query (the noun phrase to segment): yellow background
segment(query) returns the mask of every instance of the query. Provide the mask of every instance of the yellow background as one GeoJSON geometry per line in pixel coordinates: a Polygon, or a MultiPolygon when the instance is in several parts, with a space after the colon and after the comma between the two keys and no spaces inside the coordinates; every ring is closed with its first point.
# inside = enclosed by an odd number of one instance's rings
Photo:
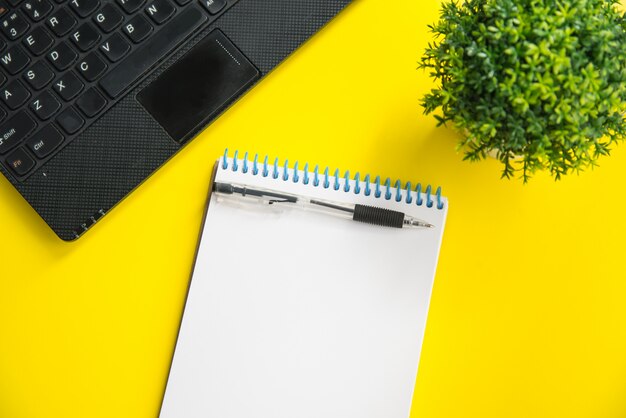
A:
{"type": "Polygon", "coordinates": [[[321,32],[77,242],[69,244],[60,241],[3,177],[0,183],[0,418],[155,417],[158,411],[188,280],[212,165],[226,147],[337,168],[441,185],[450,205],[412,409],[412,417],[613,417],[626,417],[626,295],[624,190],[626,183],[626,146],[618,147],[596,170],[556,182],[541,174],[525,187],[518,181],[499,181],[500,166],[492,160],[476,164],[462,162],[455,150],[457,135],[450,129],[436,128],[432,118],[423,116],[417,100],[433,85],[426,74],[416,69],[418,59],[430,38],[426,25],[437,19],[439,0],[359,0],[321,32]]]}

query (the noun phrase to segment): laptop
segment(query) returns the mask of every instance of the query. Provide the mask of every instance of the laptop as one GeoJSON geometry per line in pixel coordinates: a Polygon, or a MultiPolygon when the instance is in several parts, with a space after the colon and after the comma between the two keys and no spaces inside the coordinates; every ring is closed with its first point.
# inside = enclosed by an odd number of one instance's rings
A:
{"type": "Polygon", "coordinates": [[[76,240],[96,224],[103,216],[304,42],[344,8],[350,0],[0,0],[0,171],[62,240],[76,240]]]}

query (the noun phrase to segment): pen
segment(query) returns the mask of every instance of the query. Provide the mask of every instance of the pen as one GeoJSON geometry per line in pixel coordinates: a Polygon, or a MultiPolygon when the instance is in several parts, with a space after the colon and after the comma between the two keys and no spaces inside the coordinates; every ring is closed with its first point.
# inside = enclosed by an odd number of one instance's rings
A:
{"type": "Polygon", "coordinates": [[[299,207],[303,209],[311,209],[331,215],[369,224],[397,228],[411,227],[416,228],[433,228],[432,224],[405,214],[401,212],[379,207],[357,204],[350,204],[334,202],[303,196],[285,193],[279,191],[236,184],[216,182],[213,190],[217,195],[233,197],[244,200],[254,200],[271,205],[281,205],[285,204],[299,207]]]}

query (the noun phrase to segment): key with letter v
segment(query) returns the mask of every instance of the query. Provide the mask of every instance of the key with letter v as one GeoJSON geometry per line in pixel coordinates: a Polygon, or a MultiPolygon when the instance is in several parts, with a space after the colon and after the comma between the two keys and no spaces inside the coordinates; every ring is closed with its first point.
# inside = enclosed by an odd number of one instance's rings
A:
{"type": "Polygon", "coordinates": [[[100,47],[101,52],[112,62],[115,62],[119,60],[128,53],[131,47],[130,46],[119,33],[115,33],[106,41],[101,44],[100,47]]]}

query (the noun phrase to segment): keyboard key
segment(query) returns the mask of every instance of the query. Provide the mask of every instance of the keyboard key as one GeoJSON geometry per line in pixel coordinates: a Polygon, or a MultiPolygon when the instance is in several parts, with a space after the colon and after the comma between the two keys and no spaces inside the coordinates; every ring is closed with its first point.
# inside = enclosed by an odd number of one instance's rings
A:
{"type": "Polygon", "coordinates": [[[121,59],[125,55],[127,54],[131,47],[129,43],[125,41],[123,37],[118,33],[114,33],[107,41],[100,45],[100,50],[111,62],[115,62],[121,59]]]}
{"type": "Polygon", "coordinates": [[[6,76],[2,73],[0,71],[0,86],[2,86],[7,80],[6,76]]]}
{"type": "Polygon", "coordinates": [[[14,152],[5,160],[7,165],[13,170],[13,172],[19,176],[25,175],[29,172],[35,167],[36,163],[28,154],[23,148],[20,148],[14,152]]]}
{"type": "Polygon", "coordinates": [[[37,56],[42,54],[49,48],[53,45],[54,41],[53,39],[43,27],[39,26],[31,32],[31,34],[25,37],[24,42],[25,46],[30,50],[32,54],[37,55],[37,56]]]}
{"type": "Polygon", "coordinates": [[[8,152],[31,133],[36,128],[36,124],[33,119],[29,116],[25,110],[22,110],[15,115],[0,126],[0,154],[4,154],[8,152]]]}
{"type": "Polygon", "coordinates": [[[1,90],[2,101],[11,109],[14,110],[16,109],[26,102],[30,96],[30,93],[19,80],[14,80],[1,90]]]}
{"type": "Polygon", "coordinates": [[[24,77],[34,90],[39,90],[43,88],[51,82],[55,75],[46,63],[42,59],[32,66],[24,73],[24,77]]]}
{"type": "Polygon", "coordinates": [[[8,73],[12,75],[16,74],[26,67],[30,61],[30,58],[26,54],[21,47],[16,45],[11,48],[6,52],[0,56],[0,65],[5,68],[8,73]]]}
{"type": "Polygon", "coordinates": [[[81,97],[77,99],[76,104],[80,110],[84,113],[86,117],[91,118],[97,115],[100,111],[104,109],[107,103],[105,99],[102,96],[95,88],[91,88],[84,93],[81,97]]]}
{"type": "Polygon", "coordinates": [[[100,81],[100,85],[109,96],[113,98],[118,96],[136,80],[187,37],[192,32],[209,18],[196,8],[188,8],[176,16],[139,49],[128,56],[117,66],[103,77],[100,81]]]}
{"type": "Polygon", "coordinates": [[[84,86],[82,82],[71,71],[66,73],[53,84],[53,88],[56,93],[67,102],[77,96],[82,90],[84,86]]]}
{"type": "Polygon", "coordinates": [[[96,29],[89,23],[84,23],[72,34],[71,38],[75,45],[82,51],[87,51],[100,40],[100,36],[96,29]]]}
{"type": "Polygon", "coordinates": [[[48,124],[29,139],[26,143],[27,146],[35,156],[41,159],[46,157],[60,145],[63,141],[64,137],[52,124],[48,124]]]}
{"type": "Polygon", "coordinates": [[[70,134],[76,133],[84,124],[84,120],[80,116],[73,107],[69,107],[60,114],[57,118],[57,122],[61,127],[64,131],[70,134]]]}
{"type": "Polygon", "coordinates": [[[176,3],[181,6],[183,6],[190,2],[192,0],[176,0],[176,3]]]}
{"type": "Polygon", "coordinates": [[[144,40],[149,35],[153,28],[152,27],[147,20],[147,19],[140,15],[137,15],[126,24],[123,28],[124,31],[128,36],[134,43],[138,43],[144,40]]]}
{"type": "Polygon", "coordinates": [[[44,121],[48,119],[53,116],[56,112],[60,110],[61,104],[49,91],[45,91],[29,104],[31,109],[40,120],[44,121]]]}
{"type": "Polygon", "coordinates": [[[220,12],[226,5],[226,0],[199,0],[201,4],[205,7],[210,14],[214,15],[220,12]]]}
{"type": "Polygon", "coordinates": [[[84,18],[90,15],[98,8],[100,4],[99,0],[70,0],[70,6],[80,17],[84,18]]]}
{"type": "Polygon", "coordinates": [[[118,4],[129,14],[134,12],[140,8],[146,0],[117,0],[118,4]]]}
{"type": "Polygon", "coordinates": [[[94,20],[103,32],[108,33],[113,30],[121,24],[123,20],[123,16],[117,7],[112,4],[108,3],[99,11],[99,13],[94,16],[94,20]]]}
{"type": "Polygon", "coordinates": [[[33,21],[37,22],[44,18],[47,14],[51,12],[54,6],[47,0],[32,0],[24,3],[22,9],[27,16],[33,21]]]}
{"type": "Polygon", "coordinates": [[[99,58],[95,52],[92,52],[79,62],[76,68],[79,73],[89,82],[94,81],[102,75],[106,70],[107,66],[103,60],[99,58]]]}
{"type": "Polygon", "coordinates": [[[15,7],[15,6],[19,5],[19,2],[20,4],[22,0],[8,0],[8,1],[11,5],[15,7]]]}
{"type": "Polygon", "coordinates": [[[53,15],[48,18],[46,22],[48,26],[56,35],[60,37],[65,35],[70,32],[77,22],[75,18],[70,14],[66,8],[63,8],[56,11],[53,15]]]}
{"type": "Polygon", "coordinates": [[[70,67],[73,62],[77,59],[78,55],[66,42],[61,42],[47,55],[50,62],[54,65],[57,70],[62,71],[70,67]]]}
{"type": "Polygon", "coordinates": [[[154,0],[146,7],[145,11],[152,20],[157,24],[162,24],[167,20],[175,13],[175,9],[168,0],[154,0]]]}
{"type": "Polygon", "coordinates": [[[29,29],[29,25],[25,19],[17,12],[13,12],[8,15],[0,22],[0,26],[4,34],[11,40],[15,40],[21,36],[29,29]]]}

